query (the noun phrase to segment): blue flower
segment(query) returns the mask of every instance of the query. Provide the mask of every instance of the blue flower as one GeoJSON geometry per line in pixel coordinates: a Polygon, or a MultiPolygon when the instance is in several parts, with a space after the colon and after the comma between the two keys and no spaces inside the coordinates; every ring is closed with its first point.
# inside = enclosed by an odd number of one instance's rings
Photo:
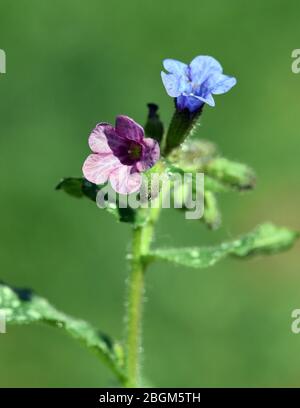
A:
{"type": "Polygon", "coordinates": [[[216,106],[212,94],[223,94],[230,90],[237,82],[235,78],[223,74],[223,69],[219,62],[211,56],[196,56],[189,65],[173,59],[165,59],[163,63],[164,68],[168,73],[162,71],[161,74],[163,83],[169,96],[176,98],[176,105],[178,110],[183,110],[187,108],[190,112],[197,112],[205,102],[211,106],[216,106]]]}

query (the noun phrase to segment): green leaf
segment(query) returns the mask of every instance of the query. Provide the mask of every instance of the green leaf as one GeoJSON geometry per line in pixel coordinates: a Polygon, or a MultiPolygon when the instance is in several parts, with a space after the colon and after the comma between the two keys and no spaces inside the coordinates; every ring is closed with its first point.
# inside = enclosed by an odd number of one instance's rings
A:
{"type": "MultiPolygon", "coordinates": [[[[198,171],[204,173],[205,190],[208,190],[214,193],[226,193],[237,189],[236,184],[232,183],[225,182],[224,179],[218,179],[213,176],[209,175],[207,171],[204,170],[204,165],[201,170],[199,167],[198,171]]],[[[189,173],[194,174],[197,172],[191,168],[189,169],[185,169],[170,162],[166,162],[166,171],[170,177],[171,177],[177,174],[181,175],[183,177],[185,173],[189,173]]],[[[195,179],[193,177],[193,182],[195,179]]]]}
{"type": "Polygon", "coordinates": [[[100,187],[90,182],[84,178],[78,178],[68,177],[62,179],[56,187],[56,190],[62,190],[73,197],[80,198],[85,196],[93,201],[96,201],[96,197],[100,187]]]}
{"type": "Polygon", "coordinates": [[[136,222],[137,216],[137,212],[136,210],[131,208],[132,207],[129,207],[125,208],[120,208],[116,209],[118,210],[119,221],[121,222],[125,222],[135,224],[136,222]]]}
{"type": "Polygon", "coordinates": [[[23,325],[37,322],[47,324],[64,330],[70,335],[81,342],[83,345],[92,350],[109,366],[120,379],[124,378],[123,369],[123,360],[121,347],[118,343],[114,342],[107,336],[101,333],[87,322],[69,316],[59,311],[55,308],[45,299],[33,293],[31,290],[15,288],[2,283],[0,285],[0,310],[4,311],[7,323],[10,324],[23,325]]]}
{"type": "Polygon", "coordinates": [[[69,177],[67,178],[63,178],[58,184],[55,188],[57,190],[62,190],[66,192],[68,194],[72,196],[77,198],[81,198],[83,196],[82,185],[82,178],[73,178],[69,177]]]}
{"type": "Polygon", "coordinates": [[[225,184],[205,174],[204,180],[205,186],[205,190],[207,190],[213,193],[226,193],[232,191],[232,189],[229,185],[225,185],[225,184]]]}
{"type": "Polygon", "coordinates": [[[204,172],[210,176],[216,179],[220,182],[235,189],[240,190],[247,190],[255,188],[256,178],[254,171],[248,166],[244,164],[236,162],[231,161],[227,159],[219,157],[211,160],[204,168],[204,172]]]}
{"type": "MultiPolygon", "coordinates": [[[[205,176],[205,180],[204,199],[204,212],[203,217],[200,219],[205,222],[208,227],[214,230],[220,227],[221,221],[221,214],[219,210],[216,196],[213,192],[227,191],[221,184],[218,189],[218,182],[210,178],[205,176]]],[[[186,192],[183,186],[179,192],[178,190],[173,192],[173,197],[175,197],[177,202],[185,203],[185,198],[187,191],[186,192]]],[[[167,172],[171,177],[175,174],[179,174],[182,176],[184,175],[184,171],[179,168],[169,164],[167,168],[167,172]]],[[[193,190],[195,193],[196,185],[196,180],[194,176],[192,179],[193,186],[193,190]]],[[[184,204],[180,210],[185,210],[184,204]]]]}
{"type": "Polygon", "coordinates": [[[206,163],[217,155],[217,149],[216,145],[210,142],[205,140],[193,139],[189,139],[182,144],[179,148],[174,149],[168,158],[171,163],[181,168],[186,172],[192,172],[201,171],[206,163]]]}
{"type": "Polygon", "coordinates": [[[201,172],[205,174],[205,178],[206,188],[213,192],[226,192],[232,190],[246,190],[255,188],[256,177],[254,171],[247,165],[229,160],[220,156],[216,157],[218,152],[214,144],[203,140],[187,140],[181,147],[174,150],[168,159],[171,172],[179,169],[183,172],[195,173],[196,172],[201,172]]]}
{"type": "Polygon", "coordinates": [[[215,194],[208,190],[205,190],[204,195],[204,209],[203,220],[206,224],[207,226],[213,230],[215,230],[219,228],[221,224],[221,215],[218,207],[218,203],[215,194]]]}
{"type": "Polygon", "coordinates": [[[211,266],[228,256],[241,257],[247,257],[251,255],[270,254],[276,253],[287,249],[291,247],[299,236],[299,232],[295,232],[283,227],[278,227],[272,224],[267,223],[261,225],[251,232],[233,241],[222,243],[216,246],[208,247],[176,248],[151,250],[149,254],[144,257],[144,262],[151,262],[157,260],[161,260],[171,262],[179,265],[196,268],[203,268],[211,266]]]}
{"type": "MultiPolygon", "coordinates": [[[[97,185],[90,182],[84,178],[75,178],[70,177],[66,178],[63,178],[60,182],[56,187],[56,190],[63,190],[68,194],[74,197],[79,198],[85,197],[95,202],[96,202],[97,193],[103,185],[97,185]]],[[[121,208],[118,206],[119,198],[118,193],[116,196],[117,202],[116,204],[108,203],[107,201],[107,205],[104,209],[115,217],[118,221],[123,222],[135,224],[137,219],[137,211],[131,208],[121,208]]]]}
{"type": "Polygon", "coordinates": [[[90,182],[84,178],[82,180],[82,184],[81,188],[84,195],[86,197],[90,199],[95,202],[96,202],[97,193],[101,187],[102,186],[99,186],[90,182]]]}

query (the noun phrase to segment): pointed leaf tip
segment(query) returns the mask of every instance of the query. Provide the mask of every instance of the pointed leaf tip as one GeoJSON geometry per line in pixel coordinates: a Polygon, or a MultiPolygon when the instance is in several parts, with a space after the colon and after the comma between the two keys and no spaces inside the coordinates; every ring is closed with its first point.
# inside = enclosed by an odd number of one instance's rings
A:
{"type": "Polygon", "coordinates": [[[242,258],[254,255],[274,254],[289,249],[299,237],[299,232],[295,232],[283,227],[278,227],[270,223],[266,223],[261,225],[251,232],[242,236],[234,241],[225,242],[215,246],[207,247],[175,248],[158,249],[150,251],[145,257],[145,261],[149,262],[157,260],[161,260],[184,266],[195,268],[203,268],[211,266],[228,256],[232,256],[242,258]]]}
{"type": "Polygon", "coordinates": [[[0,310],[4,312],[7,323],[12,324],[21,325],[33,323],[44,323],[55,327],[64,329],[67,333],[87,347],[97,353],[100,358],[111,368],[120,379],[123,377],[123,372],[122,363],[119,358],[120,355],[119,344],[110,339],[107,335],[102,334],[87,322],[69,316],[59,311],[54,307],[45,299],[37,295],[29,289],[21,289],[12,287],[0,282],[0,310]]]}

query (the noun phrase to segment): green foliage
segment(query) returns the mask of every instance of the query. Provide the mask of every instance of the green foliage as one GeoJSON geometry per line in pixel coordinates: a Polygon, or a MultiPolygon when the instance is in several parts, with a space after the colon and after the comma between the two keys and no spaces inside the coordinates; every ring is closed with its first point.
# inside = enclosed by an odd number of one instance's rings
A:
{"type": "Polygon", "coordinates": [[[166,138],[166,143],[164,153],[165,156],[168,156],[172,151],[180,146],[184,141],[192,132],[195,128],[197,124],[199,117],[202,112],[203,107],[198,111],[193,113],[186,109],[179,111],[176,109],[171,120],[167,133],[166,138]]]}
{"type": "MultiPolygon", "coordinates": [[[[97,194],[102,186],[95,185],[84,178],[77,178],[69,177],[67,178],[63,178],[56,187],[56,190],[61,190],[65,192],[69,195],[76,198],[80,198],[85,197],[95,202],[96,200],[97,194]]],[[[140,224],[141,218],[136,210],[129,207],[123,208],[118,205],[120,196],[116,195],[117,200],[117,204],[107,202],[107,204],[104,209],[115,217],[118,221],[128,223],[135,225],[140,224]]]]}
{"type": "MultiPolygon", "coordinates": [[[[217,229],[221,224],[221,215],[218,205],[218,199],[216,193],[226,193],[232,191],[243,191],[255,188],[255,172],[247,165],[239,163],[220,157],[215,145],[207,141],[197,140],[188,140],[179,148],[174,149],[167,161],[167,171],[170,177],[179,173],[182,177],[186,173],[190,173],[194,175],[198,172],[204,173],[204,205],[204,213],[201,219],[210,229],[217,229]]],[[[196,177],[192,178],[194,193],[196,190],[196,177]]]]}
{"type": "Polygon", "coordinates": [[[90,182],[84,178],[67,177],[62,179],[56,187],[56,190],[62,190],[73,197],[80,198],[85,196],[93,201],[96,201],[96,197],[99,190],[98,186],[90,182]]]}
{"type": "Polygon", "coordinates": [[[225,185],[233,189],[242,190],[246,190],[253,189],[256,183],[256,179],[254,171],[248,166],[244,164],[236,162],[231,161],[225,158],[218,157],[208,162],[206,166],[204,166],[204,171],[209,175],[225,185]]]}
{"type": "Polygon", "coordinates": [[[21,325],[33,323],[43,323],[65,330],[65,332],[82,343],[86,347],[96,353],[104,363],[105,362],[121,380],[123,377],[122,367],[123,365],[123,353],[120,344],[113,341],[106,335],[102,333],[86,322],[67,315],[59,311],[54,307],[45,299],[33,293],[31,290],[14,288],[2,283],[0,286],[0,309],[5,312],[7,323],[21,325]]]}
{"type": "Polygon", "coordinates": [[[205,176],[205,190],[207,190],[214,193],[227,193],[231,191],[232,191],[232,188],[230,186],[226,185],[218,180],[209,176],[206,173],[205,176]]]}
{"type": "MultiPolygon", "coordinates": [[[[285,250],[292,246],[299,234],[286,228],[277,227],[268,223],[261,225],[251,232],[235,240],[208,247],[169,248],[152,250],[150,247],[160,208],[144,208],[134,209],[129,206],[126,197],[113,192],[114,202],[110,203],[110,192],[101,190],[109,185],[98,186],[82,178],[65,178],[55,188],[77,198],[86,197],[95,202],[100,189],[106,204],[104,209],[115,216],[118,221],[129,223],[133,228],[132,252],[128,257],[131,261],[131,273],[129,279],[128,304],[126,320],[127,328],[126,352],[124,358],[122,348],[105,335],[101,334],[86,322],[72,318],[58,311],[45,300],[27,291],[17,290],[4,285],[0,285],[0,307],[6,311],[9,323],[23,323],[42,322],[65,329],[68,333],[96,352],[110,366],[125,387],[134,387],[142,384],[140,376],[140,339],[141,311],[145,272],[149,263],[160,260],[187,267],[202,268],[212,266],[226,257],[245,258],[255,255],[272,254],[285,250]]],[[[181,206],[188,205],[186,199],[190,193],[188,184],[176,182],[188,173],[184,180],[192,183],[192,193],[195,199],[198,192],[198,173],[204,173],[204,210],[202,221],[211,229],[217,229],[221,223],[221,216],[218,206],[217,193],[249,190],[254,188],[256,179],[254,171],[247,165],[229,160],[221,156],[214,144],[204,141],[186,139],[196,127],[201,111],[193,114],[186,110],[175,111],[165,138],[163,125],[159,118],[157,105],[148,104],[149,111],[145,131],[146,136],[156,139],[161,145],[161,159],[143,174],[150,180],[152,175],[169,176],[171,186],[177,187],[172,190],[174,202],[181,202],[181,206]]],[[[154,190],[150,185],[144,195],[145,200],[163,199],[161,190],[162,176],[154,190]]]]}
{"type": "Polygon", "coordinates": [[[209,142],[200,140],[187,140],[181,148],[175,149],[169,158],[171,172],[192,172],[190,173],[203,172],[205,175],[205,188],[215,192],[227,192],[233,190],[240,191],[254,189],[256,180],[255,172],[247,165],[233,161],[220,156],[215,145],[209,142]]]}
{"type": "Polygon", "coordinates": [[[155,260],[161,260],[184,266],[196,268],[203,268],[211,266],[228,256],[232,256],[240,258],[247,257],[251,255],[271,254],[279,252],[290,248],[299,236],[299,232],[293,232],[286,228],[278,227],[270,223],[266,223],[258,227],[253,231],[233,241],[222,243],[216,246],[208,247],[177,248],[161,249],[151,250],[144,258],[145,262],[151,262],[155,260]]]}
{"type": "Polygon", "coordinates": [[[178,148],[174,149],[170,155],[169,154],[168,160],[176,166],[188,172],[193,172],[200,171],[206,163],[217,155],[218,153],[216,145],[209,141],[196,139],[188,139],[178,148]]]}
{"type": "Polygon", "coordinates": [[[204,193],[204,210],[203,219],[207,226],[212,229],[216,229],[220,226],[221,222],[221,214],[219,210],[216,196],[214,193],[207,189],[204,193]]]}

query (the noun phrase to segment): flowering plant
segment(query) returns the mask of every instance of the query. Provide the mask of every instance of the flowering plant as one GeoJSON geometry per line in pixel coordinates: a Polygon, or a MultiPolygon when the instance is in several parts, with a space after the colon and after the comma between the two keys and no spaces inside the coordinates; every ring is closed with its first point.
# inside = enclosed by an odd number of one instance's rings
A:
{"type": "MultiPolygon", "coordinates": [[[[126,326],[126,337],[120,342],[102,334],[90,324],[60,312],[47,301],[30,290],[12,287],[4,283],[0,283],[0,308],[5,311],[8,323],[23,324],[38,322],[52,325],[63,329],[93,351],[113,372],[121,385],[127,387],[137,387],[145,385],[141,370],[141,340],[143,299],[145,290],[144,279],[148,266],[156,260],[193,268],[207,268],[227,257],[243,258],[261,254],[271,254],[291,247],[299,234],[288,229],[268,223],[260,225],[251,232],[231,241],[227,241],[215,246],[176,248],[153,248],[153,237],[167,191],[174,198],[186,198],[190,192],[183,183],[178,190],[173,188],[180,177],[188,175],[192,198],[202,199],[204,205],[197,217],[212,230],[218,228],[221,220],[217,199],[219,193],[250,190],[255,187],[255,175],[252,169],[246,165],[229,160],[221,156],[213,144],[196,138],[199,119],[205,105],[215,106],[213,95],[225,94],[237,83],[235,78],[225,75],[219,62],[210,56],[198,56],[188,65],[170,58],[164,61],[165,72],[161,73],[163,83],[169,96],[175,99],[175,112],[166,132],[155,104],[148,104],[148,117],[144,128],[127,116],[117,116],[115,126],[105,123],[98,124],[90,134],[88,142],[92,152],[83,163],[83,177],[76,178],[70,177],[62,179],[56,188],[78,198],[86,197],[115,216],[117,220],[132,225],[132,243],[128,258],[130,265],[125,316],[126,326]],[[135,193],[140,199],[140,206],[124,205],[124,197],[129,200],[135,193]],[[201,190],[201,195],[196,195],[200,182],[199,174],[204,175],[205,184],[201,190]],[[113,190],[115,201],[107,197],[109,186],[113,190]],[[143,182],[151,178],[150,187],[143,188],[143,182]],[[164,180],[168,180],[168,189],[165,188],[164,180]],[[153,175],[159,175],[155,183],[153,175]]],[[[179,208],[189,209],[188,201],[179,208]]]]}

